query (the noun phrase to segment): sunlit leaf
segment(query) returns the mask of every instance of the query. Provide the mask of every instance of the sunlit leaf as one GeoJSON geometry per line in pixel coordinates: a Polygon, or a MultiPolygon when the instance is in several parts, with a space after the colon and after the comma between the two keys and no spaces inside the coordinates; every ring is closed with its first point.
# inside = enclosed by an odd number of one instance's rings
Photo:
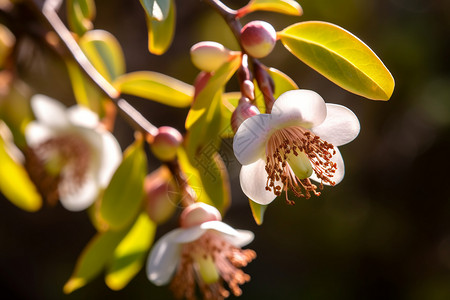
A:
{"type": "Polygon", "coordinates": [[[119,229],[130,224],[130,223],[136,216],[140,210],[143,197],[143,181],[147,171],[147,162],[142,140],[138,139],[131,145],[125,151],[123,160],[111,180],[104,193],[100,208],[100,217],[114,229],[119,229]]]}
{"type": "Polygon", "coordinates": [[[169,17],[171,6],[171,0],[140,0],[140,2],[144,9],[148,17],[148,18],[153,19],[160,21],[164,20],[165,19],[169,17]]]}
{"type": "Polygon", "coordinates": [[[14,160],[9,154],[7,150],[7,145],[0,134],[0,190],[5,196],[10,201],[21,209],[32,212],[39,210],[42,205],[42,200],[36,188],[29,178],[27,173],[23,166],[14,160]]]}
{"type": "Polygon", "coordinates": [[[249,202],[252,213],[253,216],[255,221],[258,225],[262,225],[264,217],[264,214],[268,206],[269,205],[263,205],[255,202],[250,199],[249,198],[249,202]]]}
{"type": "Polygon", "coordinates": [[[167,17],[161,20],[153,18],[147,16],[148,42],[148,48],[150,53],[157,55],[161,55],[165,53],[170,46],[172,42],[174,36],[176,19],[175,16],[176,15],[175,11],[176,9],[174,0],[167,1],[170,5],[167,17]]]}
{"type": "Polygon", "coordinates": [[[241,16],[257,10],[268,11],[292,15],[300,16],[303,12],[301,7],[297,1],[293,0],[251,0],[246,6],[239,10],[239,15],[241,16]]]}
{"type": "Polygon", "coordinates": [[[176,79],[163,74],[149,71],[141,71],[139,72],[133,72],[121,76],[114,82],[114,86],[122,93],[128,94],[156,101],[160,103],[176,107],[186,107],[191,104],[194,92],[194,87],[176,79]]]}
{"type": "Polygon", "coordinates": [[[301,60],[327,78],[348,91],[375,100],[387,100],[391,97],[394,87],[394,79],[382,62],[370,48],[359,39],[344,29],[336,25],[330,23],[315,21],[293,24],[277,34],[286,48],[301,60]]]}
{"type": "Polygon", "coordinates": [[[129,230],[122,230],[120,231],[109,231],[102,233],[97,233],[90,241],[83,250],[77,261],[74,271],[70,278],[64,286],[63,291],[68,294],[84,286],[101,273],[101,272],[112,257],[115,249],[127,232],[129,230]]]}
{"type": "Polygon", "coordinates": [[[156,229],[156,225],[151,221],[146,213],[141,213],[134,225],[117,247],[114,252],[111,264],[108,268],[105,280],[108,287],[114,290],[119,290],[125,287],[129,282],[139,271],[142,267],[148,254],[148,251],[153,241],[156,229]]]}
{"type": "Polygon", "coordinates": [[[66,4],[68,20],[69,26],[71,30],[81,36],[87,31],[93,28],[92,20],[94,19],[96,11],[95,4],[94,0],[68,0],[66,4]]]}

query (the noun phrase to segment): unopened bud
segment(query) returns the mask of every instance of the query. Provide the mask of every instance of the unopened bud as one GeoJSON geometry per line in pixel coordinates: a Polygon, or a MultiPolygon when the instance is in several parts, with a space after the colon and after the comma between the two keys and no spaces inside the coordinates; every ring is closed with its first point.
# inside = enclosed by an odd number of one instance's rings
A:
{"type": "Polygon", "coordinates": [[[240,101],[238,105],[232,115],[231,120],[231,126],[234,132],[236,132],[241,124],[247,119],[255,115],[260,114],[260,112],[258,108],[249,101],[246,99],[248,101],[240,101]]]}
{"type": "Polygon", "coordinates": [[[254,86],[253,82],[249,80],[244,80],[241,86],[241,92],[243,96],[251,100],[254,100],[254,86]]]}
{"type": "Polygon", "coordinates": [[[242,28],[241,33],[241,43],[245,51],[251,56],[257,58],[261,58],[267,56],[273,49],[275,45],[276,41],[276,32],[272,25],[266,22],[262,21],[252,21],[247,24],[242,28]]]}
{"type": "Polygon", "coordinates": [[[197,202],[185,208],[181,214],[180,219],[180,223],[181,227],[186,228],[199,225],[206,222],[211,221],[221,221],[222,219],[220,212],[214,207],[207,204],[201,202],[197,202]]]}
{"type": "Polygon", "coordinates": [[[164,161],[170,161],[175,159],[177,152],[178,148],[182,142],[183,138],[179,131],[172,127],[166,126],[158,128],[158,132],[155,136],[153,141],[151,145],[151,149],[153,153],[159,160],[164,161]]]}
{"type": "Polygon", "coordinates": [[[194,102],[195,100],[200,92],[201,92],[208,82],[212,75],[210,72],[201,71],[197,76],[194,83],[194,90],[195,88],[194,95],[194,102]]]}
{"type": "Polygon", "coordinates": [[[144,187],[146,203],[146,210],[151,220],[157,224],[161,224],[167,221],[175,212],[180,195],[176,186],[167,167],[160,167],[160,168],[146,176],[144,183],[144,187]]]}
{"type": "Polygon", "coordinates": [[[191,59],[194,65],[199,69],[204,71],[211,72],[216,70],[223,64],[228,60],[231,51],[223,46],[222,44],[215,42],[207,41],[203,41],[205,42],[200,42],[192,46],[190,50],[191,59]]]}

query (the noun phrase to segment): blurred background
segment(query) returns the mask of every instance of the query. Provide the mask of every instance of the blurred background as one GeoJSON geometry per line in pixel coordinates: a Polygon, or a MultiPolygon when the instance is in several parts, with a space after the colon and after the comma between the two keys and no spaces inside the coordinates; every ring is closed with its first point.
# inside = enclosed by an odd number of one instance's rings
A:
{"type": "MultiPolygon", "coordinates": [[[[292,17],[271,13],[254,13],[242,19],[242,23],[257,19],[268,21],[278,30],[297,22],[308,20],[322,20],[340,25],[360,38],[374,50],[394,76],[397,85],[389,102],[371,101],[344,91],[299,61],[279,43],[273,53],[261,61],[288,74],[300,87],[317,91],[328,102],[343,104],[355,112],[361,123],[361,133],[355,141],[340,148],[346,164],[346,177],[338,186],[323,189],[322,196],[296,200],[296,206],[288,206],[282,198],[273,202],[266,211],[263,226],[257,226],[252,218],[248,203],[239,187],[238,175],[240,167],[229,148],[231,141],[225,141],[223,155],[229,169],[233,192],[233,203],[224,220],[234,227],[255,231],[256,239],[248,246],[257,252],[258,258],[244,270],[252,276],[252,281],[243,286],[243,299],[422,299],[441,300],[450,299],[450,177],[450,80],[450,2],[444,0],[301,0],[304,16],[292,17]]],[[[9,299],[172,299],[168,287],[154,287],[146,278],[144,270],[123,290],[116,292],[109,290],[101,277],[69,295],[62,294],[62,287],[71,274],[78,255],[95,232],[85,212],[71,213],[58,206],[44,207],[37,213],[24,212],[0,197],[0,298],[9,299]]],[[[168,52],[160,57],[148,53],[144,12],[138,0],[96,0],[97,10],[94,28],[107,30],[117,37],[125,54],[128,71],[147,70],[158,71],[192,84],[198,72],[190,62],[188,50],[195,43],[204,40],[217,41],[237,51],[237,44],[219,16],[200,0],[177,1],[177,29],[174,43],[168,52]]],[[[75,103],[70,82],[63,63],[44,50],[35,49],[33,58],[19,71],[34,92],[46,94],[69,104],[75,103]]],[[[142,99],[126,98],[157,126],[170,125],[182,131],[188,109],[174,109],[142,99]]],[[[116,133],[123,149],[132,141],[132,132],[128,125],[119,121],[116,127],[116,133]]],[[[157,238],[176,226],[176,219],[158,228],[157,238]]],[[[243,6],[247,1],[223,1],[235,9],[243,6]]],[[[237,82],[233,77],[228,90],[237,90],[237,82]]],[[[158,162],[150,157],[149,165],[152,170],[158,166],[158,162]]]]}

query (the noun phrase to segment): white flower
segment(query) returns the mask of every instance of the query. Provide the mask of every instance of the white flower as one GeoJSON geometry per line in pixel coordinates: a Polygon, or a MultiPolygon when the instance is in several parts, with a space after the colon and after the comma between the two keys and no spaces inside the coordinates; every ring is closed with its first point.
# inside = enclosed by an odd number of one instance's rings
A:
{"type": "Polygon", "coordinates": [[[33,180],[37,183],[38,189],[48,198],[52,197],[58,199],[66,209],[74,211],[82,210],[90,206],[96,199],[100,190],[106,187],[121,161],[122,157],[120,146],[112,134],[101,127],[97,115],[86,108],[79,106],[74,106],[68,109],[59,102],[44,95],[35,95],[31,100],[31,106],[37,121],[30,122],[26,128],[25,135],[27,143],[31,150],[27,156],[28,164],[28,169],[33,180]]]}
{"type": "Polygon", "coordinates": [[[252,200],[261,204],[268,204],[284,191],[289,204],[295,203],[287,198],[287,190],[292,190],[296,196],[303,196],[309,198],[311,193],[318,195],[317,187],[311,183],[310,179],[329,185],[334,185],[340,182],[344,176],[344,163],[341,155],[337,148],[351,141],[358,135],[360,128],[358,119],[350,110],[343,106],[335,104],[326,104],[320,95],[311,90],[292,90],[281,95],[275,102],[271,114],[259,114],[244,121],[236,133],[233,144],[234,152],[239,162],[243,165],[240,174],[240,181],[243,192],[252,200]]]}
{"type": "Polygon", "coordinates": [[[250,276],[246,274],[239,268],[244,266],[256,257],[255,251],[247,249],[243,250],[239,248],[253,241],[254,236],[252,232],[243,230],[236,230],[221,221],[220,213],[213,207],[203,203],[195,203],[184,210],[180,218],[182,228],[178,228],[164,235],[154,246],[149,256],[147,264],[147,274],[150,281],[157,285],[163,285],[171,282],[171,287],[177,298],[195,299],[196,281],[205,299],[224,299],[230,294],[223,286],[222,280],[226,281],[229,288],[236,296],[242,294],[239,285],[250,280],[250,276]]]}

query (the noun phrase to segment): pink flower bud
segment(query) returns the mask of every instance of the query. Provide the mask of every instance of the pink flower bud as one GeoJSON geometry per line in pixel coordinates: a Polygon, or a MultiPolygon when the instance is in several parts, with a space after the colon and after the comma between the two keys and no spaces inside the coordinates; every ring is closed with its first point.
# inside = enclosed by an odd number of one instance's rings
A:
{"type": "Polygon", "coordinates": [[[230,55],[230,50],[227,49],[222,45],[220,43],[208,41],[203,41],[205,42],[200,42],[192,46],[190,50],[191,59],[194,65],[199,69],[204,71],[211,72],[217,70],[221,65],[227,61],[230,55]]]}
{"type": "Polygon", "coordinates": [[[251,100],[254,100],[254,90],[255,88],[253,82],[249,80],[244,80],[242,84],[241,85],[241,91],[243,96],[251,100]]]}
{"type": "Polygon", "coordinates": [[[202,224],[202,223],[210,221],[221,221],[222,219],[220,212],[214,207],[207,204],[201,202],[197,202],[185,208],[181,214],[180,219],[181,227],[186,228],[202,224]]]}
{"type": "Polygon", "coordinates": [[[260,114],[259,109],[251,103],[245,98],[242,99],[246,99],[246,101],[241,99],[238,105],[232,115],[231,120],[231,125],[234,132],[236,132],[239,127],[242,123],[244,121],[248,118],[258,114],[260,114]]]}
{"type": "Polygon", "coordinates": [[[241,43],[245,51],[251,56],[257,58],[261,58],[267,56],[273,49],[275,45],[276,41],[276,32],[272,25],[266,22],[262,21],[252,21],[247,24],[242,28],[241,33],[241,43]]]}
{"type": "Polygon", "coordinates": [[[170,172],[167,167],[161,167],[145,177],[144,186],[146,205],[146,210],[151,220],[158,224],[161,224],[167,221],[175,212],[180,195],[176,185],[173,181],[170,172]]]}
{"type": "Polygon", "coordinates": [[[172,127],[164,126],[159,128],[157,133],[151,145],[151,149],[153,153],[159,160],[164,161],[169,161],[173,160],[176,156],[177,150],[183,140],[183,138],[179,131],[172,127]]]}
{"type": "Polygon", "coordinates": [[[195,91],[194,92],[194,102],[195,100],[200,92],[201,92],[208,82],[212,75],[210,72],[207,72],[203,71],[199,73],[196,78],[194,84],[195,91]]]}

